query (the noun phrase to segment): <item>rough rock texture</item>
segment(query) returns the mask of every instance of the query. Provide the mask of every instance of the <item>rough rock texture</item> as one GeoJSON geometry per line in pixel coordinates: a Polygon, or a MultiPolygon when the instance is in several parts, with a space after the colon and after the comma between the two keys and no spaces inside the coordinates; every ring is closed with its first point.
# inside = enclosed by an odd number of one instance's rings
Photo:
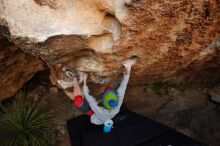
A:
{"type": "MultiPolygon", "coordinates": [[[[207,67],[204,63],[209,61],[214,58],[218,58],[215,63],[219,68],[219,37],[218,42],[214,42],[219,35],[219,24],[216,23],[219,17],[219,1],[212,0],[208,1],[200,0],[180,0],[176,1],[170,0],[165,0],[161,1],[134,1],[129,4],[129,16],[125,24],[127,26],[122,28],[122,34],[120,42],[118,43],[121,49],[117,52],[126,52],[127,56],[134,54],[136,54],[142,58],[140,65],[136,68],[137,74],[145,77],[138,80],[147,82],[156,81],[167,80],[171,77],[175,80],[179,79],[174,75],[182,74],[178,77],[181,79],[186,78],[183,73],[189,71],[193,68],[193,72],[200,72],[202,69],[207,67]]],[[[193,76],[192,72],[187,77],[193,76]]]]}
{"type": "Polygon", "coordinates": [[[161,89],[160,93],[160,95],[158,90],[154,88],[147,86],[129,86],[125,96],[125,101],[128,107],[134,111],[140,114],[149,116],[163,114],[176,113],[181,111],[185,111],[195,109],[202,108],[208,106],[208,96],[206,93],[202,92],[203,89],[195,86],[189,85],[187,85],[183,91],[180,90],[176,88],[170,87],[165,88],[161,89]]]}
{"type": "Polygon", "coordinates": [[[17,48],[14,44],[10,43],[5,37],[0,37],[0,82],[1,80],[0,87],[0,101],[4,100],[5,98],[10,97],[16,93],[34,74],[40,70],[42,70],[44,66],[44,64],[41,60],[36,58],[29,54],[25,53],[17,48]]]}
{"type": "Polygon", "coordinates": [[[125,59],[135,55],[140,57],[138,64],[134,67],[130,84],[141,84],[165,81],[191,81],[201,77],[219,77],[220,69],[220,52],[219,19],[220,7],[219,0],[116,0],[18,0],[0,0],[0,24],[2,32],[11,41],[21,48],[24,51],[40,58],[45,61],[48,66],[51,70],[51,82],[56,85],[57,78],[62,74],[59,69],[61,65],[65,65],[69,67],[74,68],[78,71],[84,71],[89,72],[91,81],[95,83],[106,84],[110,82],[117,84],[118,78],[123,71],[120,62],[125,59]]]}

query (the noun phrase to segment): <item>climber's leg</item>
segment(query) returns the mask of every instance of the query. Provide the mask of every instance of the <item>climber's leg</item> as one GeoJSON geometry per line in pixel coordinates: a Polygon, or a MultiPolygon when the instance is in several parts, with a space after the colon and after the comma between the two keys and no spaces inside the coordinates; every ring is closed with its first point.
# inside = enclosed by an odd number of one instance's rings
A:
{"type": "Polygon", "coordinates": [[[73,82],[74,92],[74,96],[81,95],[82,95],[81,90],[79,86],[79,85],[78,81],[76,77],[73,77],[73,82]]]}
{"type": "MultiPolygon", "coordinates": [[[[67,88],[72,86],[69,83],[73,82],[72,83],[73,89],[73,93],[72,91],[71,93],[66,91],[67,95],[73,100],[73,105],[77,107],[82,112],[90,116],[94,113],[91,109],[88,103],[85,98],[83,98],[81,90],[79,84],[77,77],[74,72],[69,69],[65,67],[62,68],[62,69],[65,73],[65,74],[68,78],[72,80],[73,81],[71,81],[67,82],[62,80],[58,80],[58,83],[62,86],[60,87],[65,87],[67,88]]],[[[79,78],[81,78],[80,74],[79,73],[79,78]]]]}
{"type": "Polygon", "coordinates": [[[74,105],[75,106],[79,108],[81,112],[82,112],[90,116],[94,113],[91,109],[88,103],[85,98],[82,97],[84,96],[82,96],[78,81],[76,77],[73,77],[74,94],[74,99],[75,99],[73,103],[74,105]]]}
{"type": "Polygon", "coordinates": [[[73,97],[74,101],[74,105],[78,107],[82,105],[83,101],[83,99],[80,87],[78,82],[77,77],[75,73],[69,69],[65,67],[62,68],[65,73],[66,76],[70,79],[72,79],[73,83],[73,93],[74,99],[73,97]]]}

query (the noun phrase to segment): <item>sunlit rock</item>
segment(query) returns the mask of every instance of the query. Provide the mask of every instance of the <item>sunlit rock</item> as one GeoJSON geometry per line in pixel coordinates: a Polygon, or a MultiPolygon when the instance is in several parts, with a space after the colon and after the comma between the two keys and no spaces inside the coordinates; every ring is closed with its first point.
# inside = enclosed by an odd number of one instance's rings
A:
{"type": "Polygon", "coordinates": [[[130,0],[30,0],[0,0],[0,30],[9,40],[18,46],[21,50],[40,58],[46,63],[51,72],[51,80],[54,85],[58,78],[62,78],[61,66],[65,66],[80,71],[88,72],[93,83],[104,84],[115,83],[119,83],[119,78],[123,72],[121,61],[134,55],[140,58],[132,71],[132,75],[130,84],[140,84],[168,81],[181,82],[188,82],[202,77],[207,78],[211,77],[215,78],[219,77],[220,69],[219,70],[220,63],[219,50],[220,46],[219,25],[219,1],[213,0],[180,0],[176,1],[170,0],[152,1],[140,0],[138,1],[130,0]]]}

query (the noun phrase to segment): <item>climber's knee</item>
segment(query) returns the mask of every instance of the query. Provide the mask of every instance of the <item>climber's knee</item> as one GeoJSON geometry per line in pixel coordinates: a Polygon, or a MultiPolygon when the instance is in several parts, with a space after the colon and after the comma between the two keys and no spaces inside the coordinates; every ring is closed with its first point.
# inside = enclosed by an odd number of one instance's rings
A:
{"type": "Polygon", "coordinates": [[[81,107],[83,105],[84,101],[83,97],[80,95],[78,95],[74,97],[74,103],[73,101],[74,106],[79,107],[81,107]]]}
{"type": "Polygon", "coordinates": [[[73,104],[74,106],[78,107],[80,111],[89,116],[92,116],[94,113],[91,108],[89,104],[86,100],[86,99],[81,96],[82,95],[78,95],[73,98],[75,98],[73,104]]]}

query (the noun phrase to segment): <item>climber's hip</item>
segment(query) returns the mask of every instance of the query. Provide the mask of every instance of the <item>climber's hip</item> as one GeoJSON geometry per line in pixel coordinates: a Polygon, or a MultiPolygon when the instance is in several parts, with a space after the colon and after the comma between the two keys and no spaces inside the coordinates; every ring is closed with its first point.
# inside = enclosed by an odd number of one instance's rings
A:
{"type": "Polygon", "coordinates": [[[78,95],[74,97],[74,100],[73,105],[79,108],[80,111],[90,116],[92,116],[94,113],[91,108],[89,104],[86,99],[81,96],[82,95],[78,95]]]}

